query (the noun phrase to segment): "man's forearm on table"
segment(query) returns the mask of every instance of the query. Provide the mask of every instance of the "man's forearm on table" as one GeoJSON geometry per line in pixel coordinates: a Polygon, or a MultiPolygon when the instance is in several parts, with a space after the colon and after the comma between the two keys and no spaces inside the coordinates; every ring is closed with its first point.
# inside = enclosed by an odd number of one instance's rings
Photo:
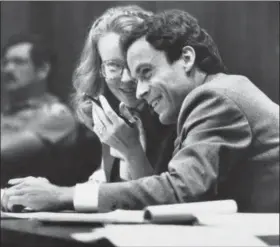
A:
{"type": "Polygon", "coordinates": [[[84,212],[92,212],[97,210],[98,206],[98,194],[99,186],[97,183],[93,183],[85,182],[87,183],[76,184],[75,186],[71,187],[57,187],[58,196],[57,201],[57,207],[61,210],[67,210],[74,209],[75,211],[84,212]]]}
{"type": "Polygon", "coordinates": [[[71,187],[58,187],[59,196],[58,199],[58,207],[62,209],[62,210],[73,209],[74,209],[74,202],[73,204],[74,196],[75,186],[71,187]]]}

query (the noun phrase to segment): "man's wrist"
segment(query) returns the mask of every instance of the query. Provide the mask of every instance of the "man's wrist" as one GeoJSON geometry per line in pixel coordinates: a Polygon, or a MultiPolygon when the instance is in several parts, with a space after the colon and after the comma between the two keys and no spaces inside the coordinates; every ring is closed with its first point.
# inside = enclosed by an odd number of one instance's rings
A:
{"type": "Polygon", "coordinates": [[[62,210],[73,210],[74,208],[73,199],[74,201],[74,188],[76,187],[59,187],[59,194],[58,198],[61,211],[62,210]]]}

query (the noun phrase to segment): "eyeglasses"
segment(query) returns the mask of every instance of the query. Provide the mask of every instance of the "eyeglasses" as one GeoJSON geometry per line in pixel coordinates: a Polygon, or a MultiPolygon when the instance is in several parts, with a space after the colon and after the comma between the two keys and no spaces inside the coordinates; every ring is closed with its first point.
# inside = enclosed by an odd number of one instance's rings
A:
{"type": "Polygon", "coordinates": [[[126,63],[121,60],[105,60],[101,65],[100,73],[104,78],[109,80],[120,79],[122,76],[123,72],[126,67],[126,63]]]}

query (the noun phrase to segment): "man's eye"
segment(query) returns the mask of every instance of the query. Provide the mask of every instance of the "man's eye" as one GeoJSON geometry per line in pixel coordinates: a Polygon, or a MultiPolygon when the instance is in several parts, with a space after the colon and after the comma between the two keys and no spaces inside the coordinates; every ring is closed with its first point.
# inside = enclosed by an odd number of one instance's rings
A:
{"type": "Polygon", "coordinates": [[[20,65],[25,63],[26,62],[22,59],[14,59],[14,63],[20,65]]]}
{"type": "Polygon", "coordinates": [[[151,76],[152,72],[151,68],[143,68],[141,71],[140,76],[141,74],[141,78],[145,79],[149,79],[151,76]]]}

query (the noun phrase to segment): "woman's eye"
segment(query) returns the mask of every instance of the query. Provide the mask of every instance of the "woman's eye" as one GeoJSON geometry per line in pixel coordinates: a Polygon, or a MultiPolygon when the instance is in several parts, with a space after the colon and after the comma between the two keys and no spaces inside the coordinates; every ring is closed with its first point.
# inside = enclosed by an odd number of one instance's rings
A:
{"type": "Polygon", "coordinates": [[[117,68],[115,67],[108,67],[108,71],[111,72],[113,72],[117,70],[117,68]]]}
{"type": "Polygon", "coordinates": [[[120,64],[112,64],[108,65],[108,68],[113,71],[119,70],[123,68],[124,67],[120,64]]]}

